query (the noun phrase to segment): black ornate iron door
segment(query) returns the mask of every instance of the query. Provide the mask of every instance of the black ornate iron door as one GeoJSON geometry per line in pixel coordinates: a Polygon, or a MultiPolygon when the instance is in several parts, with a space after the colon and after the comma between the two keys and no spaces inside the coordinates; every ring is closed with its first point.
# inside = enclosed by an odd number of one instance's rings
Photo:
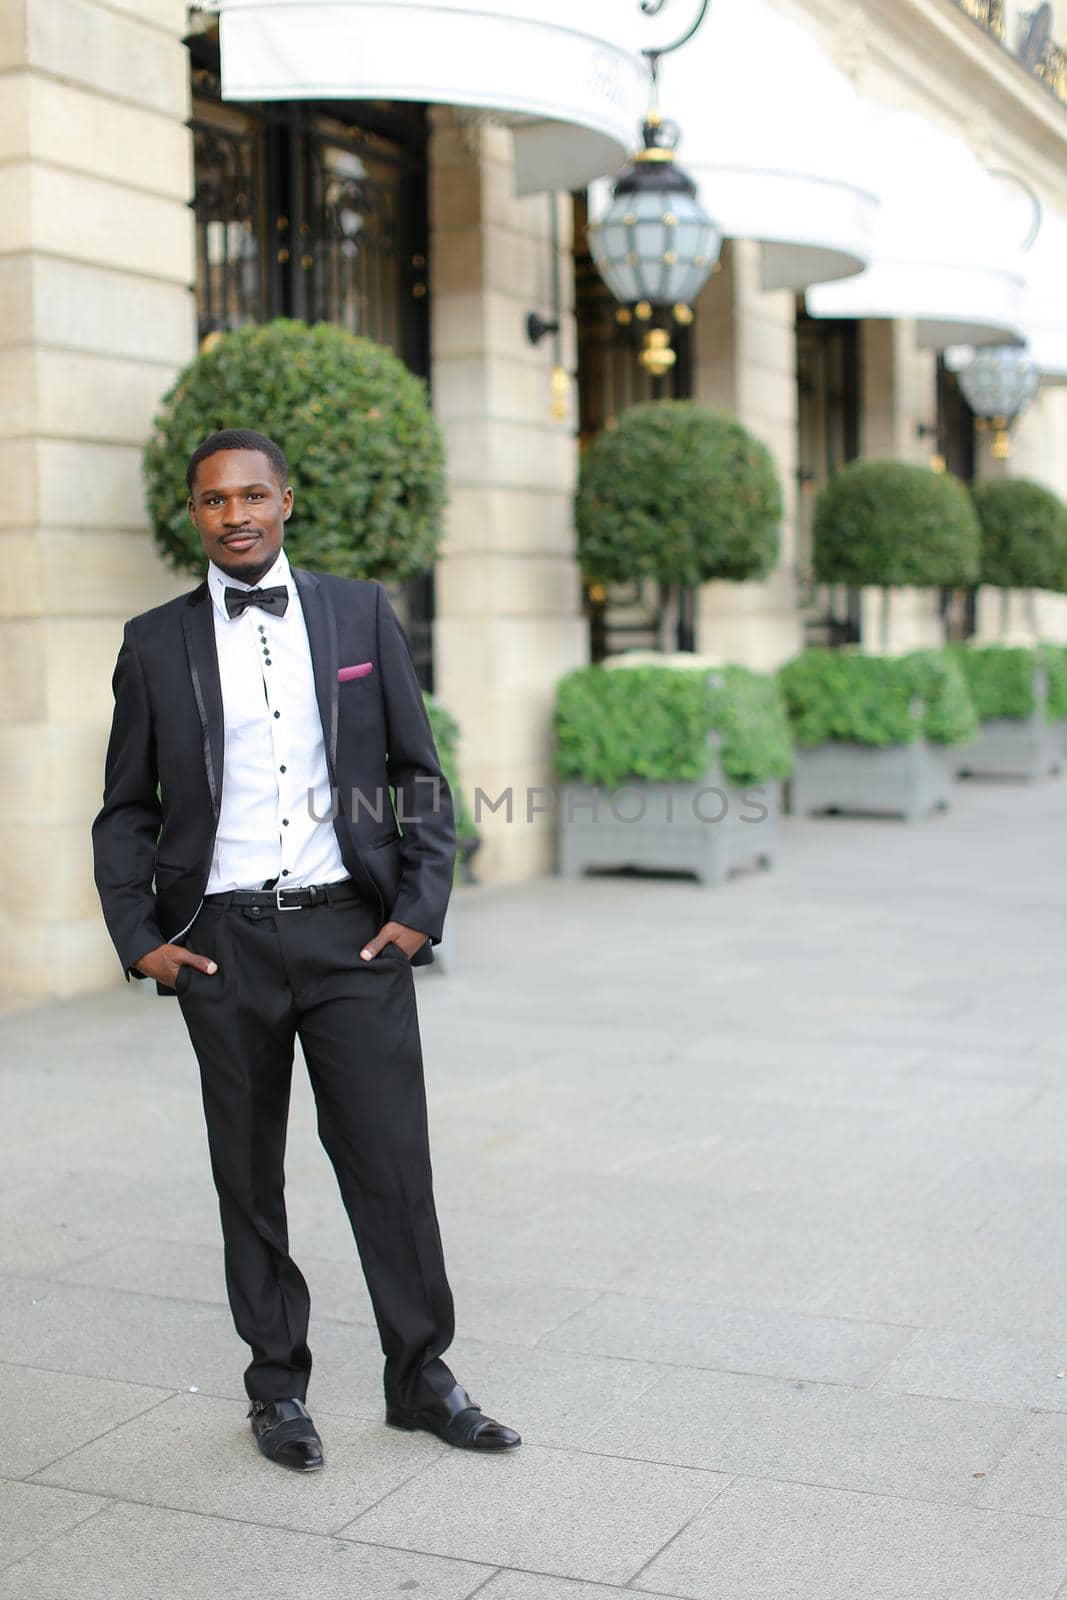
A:
{"type": "MultiPolygon", "coordinates": [[[[197,247],[196,292],[200,338],[281,315],[334,323],[392,348],[412,371],[429,380],[428,235],[425,108],[345,102],[229,104],[220,99],[217,41],[207,32],[189,36],[193,73],[194,209],[197,247]]],[[[433,577],[431,572],[391,591],[411,641],[421,682],[432,689],[433,577]]]]}

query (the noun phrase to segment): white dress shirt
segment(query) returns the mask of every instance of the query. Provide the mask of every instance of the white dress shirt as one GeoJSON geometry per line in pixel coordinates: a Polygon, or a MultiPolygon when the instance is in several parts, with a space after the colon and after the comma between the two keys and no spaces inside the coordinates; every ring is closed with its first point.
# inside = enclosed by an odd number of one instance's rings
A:
{"type": "Polygon", "coordinates": [[[338,881],[348,877],[331,820],[331,790],[307,632],[299,595],[283,550],[272,568],[254,586],[229,577],[211,562],[208,573],[224,711],[225,737],[221,806],[206,894],[236,889],[258,889],[271,880],[288,887],[338,881]],[[289,598],[284,617],[251,605],[238,617],[229,617],[224,598],[225,588],[274,587],[285,584],[289,598]]]}

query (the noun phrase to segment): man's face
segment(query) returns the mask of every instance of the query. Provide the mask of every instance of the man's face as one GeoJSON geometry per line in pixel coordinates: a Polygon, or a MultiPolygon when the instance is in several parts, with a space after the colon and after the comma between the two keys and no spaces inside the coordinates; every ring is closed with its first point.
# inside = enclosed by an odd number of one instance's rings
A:
{"type": "Polygon", "coordinates": [[[293,490],[280,484],[269,459],[259,450],[222,450],[200,462],[187,508],[207,555],[225,574],[253,585],[271,569],[283,544],[284,526],[292,511],[293,490]]]}

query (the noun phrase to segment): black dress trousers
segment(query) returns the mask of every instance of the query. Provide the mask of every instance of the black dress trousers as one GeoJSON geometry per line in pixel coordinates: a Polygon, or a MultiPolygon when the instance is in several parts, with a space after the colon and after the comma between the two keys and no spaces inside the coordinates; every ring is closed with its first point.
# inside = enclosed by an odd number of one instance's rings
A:
{"type": "Polygon", "coordinates": [[[203,906],[183,944],[219,963],[214,976],[184,965],[177,978],[177,996],[200,1067],[208,1141],[224,1236],[227,1291],[236,1328],[253,1352],[244,1380],[250,1398],[305,1397],[312,1361],[307,1341],[310,1301],[306,1282],[289,1253],[284,1187],[284,1161],[294,1043],[300,1038],[316,1102],[319,1135],[332,1163],[355,1236],[385,1356],[385,1397],[411,1409],[447,1393],[456,1381],[441,1357],[453,1338],[454,1316],[433,1198],[422,1061],[411,966],[399,947],[389,946],[368,963],[358,953],[379,928],[377,910],[363,898],[291,910],[203,906]]]}

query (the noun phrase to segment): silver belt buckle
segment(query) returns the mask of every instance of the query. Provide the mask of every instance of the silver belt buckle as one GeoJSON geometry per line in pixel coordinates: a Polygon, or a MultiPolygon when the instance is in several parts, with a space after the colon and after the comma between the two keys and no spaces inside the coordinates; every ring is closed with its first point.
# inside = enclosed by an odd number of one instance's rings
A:
{"type": "Polygon", "coordinates": [[[304,909],[299,903],[292,906],[285,906],[282,902],[281,896],[286,892],[296,892],[292,890],[287,891],[284,886],[278,885],[274,890],[276,907],[281,912],[287,911],[291,912],[304,909]]]}

